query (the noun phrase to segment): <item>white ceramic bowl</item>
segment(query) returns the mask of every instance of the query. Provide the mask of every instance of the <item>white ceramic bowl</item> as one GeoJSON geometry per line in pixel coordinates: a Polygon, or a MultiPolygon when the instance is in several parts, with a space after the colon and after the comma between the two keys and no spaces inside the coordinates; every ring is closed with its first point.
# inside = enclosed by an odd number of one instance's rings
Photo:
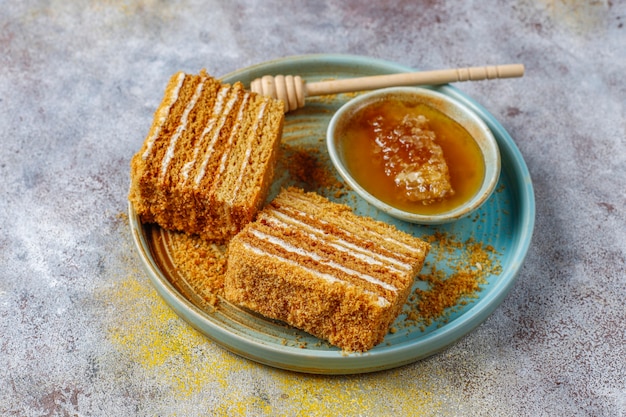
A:
{"type": "Polygon", "coordinates": [[[331,161],[341,176],[352,189],[368,202],[389,215],[405,221],[421,224],[440,224],[452,222],[468,215],[480,207],[492,194],[498,181],[501,167],[499,147],[491,131],[481,118],[466,106],[458,101],[446,95],[429,89],[414,87],[397,87],[377,90],[362,94],[347,102],[333,115],[327,130],[327,147],[331,161]],[[392,206],[378,199],[356,181],[346,166],[345,155],[350,150],[344,150],[340,145],[340,134],[351,121],[356,111],[372,103],[384,100],[399,100],[426,104],[443,113],[461,125],[474,138],[482,153],[485,165],[485,174],[482,184],[474,195],[462,204],[442,213],[434,214],[418,214],[402,210],[392,206]]]}

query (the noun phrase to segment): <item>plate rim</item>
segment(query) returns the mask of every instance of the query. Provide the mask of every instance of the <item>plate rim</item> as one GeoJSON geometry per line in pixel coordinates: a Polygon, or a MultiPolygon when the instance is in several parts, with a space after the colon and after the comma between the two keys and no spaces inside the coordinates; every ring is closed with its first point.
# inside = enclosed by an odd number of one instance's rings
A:
{"type": "MultiPolygon", "coordinates": [[[[129,221],[133,239],[148,277],[159,294],[176,314],[205,336],[232,353],[269,366],[294,371],[319,374],[349,374],[371,372],[394,368],[411,363],[432,355],[449,346],[472,331],[492,314],[508,294],[515,282],[531,244],[535,218],[535,202],[532,181],[522,154],[511,137],[498,120],[481,105],[452,85],[442,85],[436,89],[457,99],[479,115],[493,132],[502,153],[510,156],[515,163],[514,167],[503,167],[504,170],[512,169],[520,173],[511,177],[521,197],[518,202],[520,217],[515,223],[521,226],[515,252],[497,282],[486,295],[475,302],[472,307],[473,314],[465,314],[420,338],[418,352],[415,341],[408,340],[391,346],[385,346],[383,350],[346,354],[338,350],[310,350],[287,346],[276,346],[246,337],[232,329],[225,329],[209,319],[212,313],[205,312],[183,296],[161,272],[156,261],[150,252],[144,229],[130,202],[128,202],[129,221]]],[[[254,79],[256,73],[271,73],[276,66],[318,64],[349,66],[367,65],[390,73],[417,70],[391,61],[357,55],[335,54],[308,54],[290,56],[263,62],[228,73],[219,79],[223,80],[238,79],[245,73],[254,79]]]]}

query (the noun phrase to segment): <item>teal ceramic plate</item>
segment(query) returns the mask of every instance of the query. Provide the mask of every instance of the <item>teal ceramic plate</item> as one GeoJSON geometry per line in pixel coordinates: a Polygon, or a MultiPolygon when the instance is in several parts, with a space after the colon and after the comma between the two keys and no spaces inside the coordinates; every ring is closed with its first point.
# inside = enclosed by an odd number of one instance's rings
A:
{"type": "MultiPolygon", "coordinates": [[[[152,225],[142,225],[129,204],[129,214],[133,236],[146,270],[157,291],[175,312],[199,331],[228,350],[249,359],[272,366],[295,371],[324,374],[345,374],[377,371],[400,366],[429,356],[452,344],[484,321],[503,300],[513,285],[528,249],[534,226],[535,206],[531,179],[525,163],[513,140],[498,121],[479,104],[451,85],[432,88],[457,99],[479,115],[492,131],[499,145],[502,159],[502,168],[497,190],[475,214],[454,223],[438,226],[421,226],[402,222],[389,217],[346,189],[342,196],[322,186],[319,191],[334,200],[343,202],[353,207],[357,213],[395,224],[400,229],[418,236],[446,236],[464,244],[457,248],[434,244],[423,272],[427,274],[434,268],[451,277],[460,264],[469,271],[482,270],[480,291],[447,309],[445,316],[430,323],[413,322],[408,314],[402,314],[393,326],[396,331],[388,334],[382,343],[365,353],[345,353],[313,337],[284,325],[255,315],[223,301],[214,309],[205,302],[200,290],[185,280],[169,252],[170,233],[152,225]],[[468,258],[465,248],[468,241],[489,249],[491,265],[489,269],[478,263],[466,262],[468,258]]],[[[363,57],[340,55],[309,55],[284,58],[242,69],[223,77],[224,82],[242,81],[247,87],[251,80],[266,74],[286,74],[299,75],[310,81],[412,71],[416,70],[395,63],[363,57]]],[[[342,95],[309,98],[306,107],[286,115],[283,143],[316,152],[320,163],[327,164],[329,172],[334,172],[326,153],[325,134],[331,115],[353,95],[342,95]]],[[[286,171],[275,179],[270,198],[283,186],[297,182],[286,171]]],[[[428,289],[428,284],[417,280],[415,289],[428,289]]]]}

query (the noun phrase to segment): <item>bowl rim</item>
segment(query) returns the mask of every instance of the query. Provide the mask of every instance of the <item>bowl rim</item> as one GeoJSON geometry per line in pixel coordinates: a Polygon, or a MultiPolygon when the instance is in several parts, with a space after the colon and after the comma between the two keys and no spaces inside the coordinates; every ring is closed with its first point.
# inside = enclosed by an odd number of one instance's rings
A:
{"type": "MultiPolygon", "coordinates": [[[[333,114],[326,131],[326,146],[332,164],[346,183],[360,196],[375,207],[395,218],[413,223],[431,225],[449,223],[465,217],[475,211],[487,201],[496,188],[499,179],[501,168],[501,158],[498,144],[492,132],[482,118],[468,107],[454,98],[440,92],[424,87],[405,86],[378,89],[363,93],[347,101],[333,114]],[[434,103],[438,100],[452,106],[457,114],[463,114],[463,121],[459,120],[448,112],[443,112],[465,127],[470,123],[474,125],[481,134],[483,141],[473,136],[485,158],[485,177],[481,186],[475,194],[465,203],[439,214],[421,214],[409,212],[399,209],[377,198],[364,188],[351,174],[347,168],[341,156],[335,131],[342,121],[344,116],[349,115],[360,108],[390,96],[401,96],[422,97],[434,103]],[[487,147],[488,155],[492,157],[487,160],[485,147],[487,147]]],[[[434,105],[437,110],[443,110],[434,105]]]]}

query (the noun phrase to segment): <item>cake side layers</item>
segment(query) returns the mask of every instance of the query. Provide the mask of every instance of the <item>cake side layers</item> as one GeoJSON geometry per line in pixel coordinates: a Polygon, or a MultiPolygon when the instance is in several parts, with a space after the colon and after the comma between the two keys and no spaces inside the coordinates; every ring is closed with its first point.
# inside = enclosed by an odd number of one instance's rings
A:
{"type": "Polygon", "coordinates": [[[269,254],[281,255],[287,258],[324,273],[331,274],[344,281],[360,286],[366,290],[376,293],[387,299],[394,298],[398,288],[394,282],[394,274],[397,281],[407,274],[408,269],[401,270],[394,267],[390,267],[381,261],[373,257],[371,251],[363,250],[351,250],[353,243],[334,236],[331,240],[328,234],[310,224],[304,223],[297,223],[277,217],[279,212],[268,210],[262,212],[254,226],[246,229],[245,239],[251,245],[262,249],[269,254]]]}
{"type": "MultiPolygon", "coordinates": [[[[284,110],[283,103],[263,98],[266,105],[264,116],[258,126],[260,131],[251,136],[251,152],[245,168],[241,176],[239,190],[233,202],[235,207],[243,207],[246,201],[250,202],[256,210],[260,209],[264,203],[270,186],[273,179],[281,142],[270,139],[277,135],[282,136],[284,121],[284,110]],[[255,171],[263,172],[265,175],[250,175],[255,171]]],[[[248,212],[235,215],[249,217],[248,212]]]]}
{"type": "Polygon", "coordinates": [[[155,113],[150,130],[141,148],[133,157],[131,161],[131,182],[129,194],[129,199],[132,203],[134,208],[144,222],[155,222],[154,214],[165,208],[159,196],[162,187],[159,187],[158,180],[160,167],[167,146],[163,138],[168,137],[174,132],[182,114],[182,109],[193,93],[194,87],[189,82],[185,85],[187,77],[184,73],[178,72],[171,77],[166,88],[164,97],[155,113]]]}
{"type": "Polygon", "coordinates": [[[318,195],[291,188],[283,191],[260,213],[256,221],[245,228],[231,240],[225,284],[225,295],[228,300],[271,318],[281,320],[326,340],[346,350],[365,351],[382,341],[390,325],[400,312],[408,296],[415,276],[422,266],[429,247],[425,242],[397,231],[383,227],[385,233],[374,242],[369,238],[372,234],[381,232],[377,223],[371,219],[354,215],[349,208],[333,203],[318,195]],[[335,218],[339,213],[343,218],[339,221],[335,218]],[[403,253],[393,250],[401,247],[403,253]]]}
{"type": "Polygon", "coordinates": [[[392,322],[390,303],[386,300],[359,287],[348,284],[332,275],[323,273],[303,266],[298,262],[270,254],[255,246],[251,246],[235,238],[229,247],[228,267],[225,284],[225,295],[228,300],[270,318],[280,320],[349,351],[366,351],[382,340],[387,332],[388,323],[392,322]]]}
{"type": "Polygon", "coordinates": [[[274,138],[281,138],[284,118],[282,103],[262,96],[250,94],[247,103],[247,107],[235,136],[234,144],[229,150],[229,156],[219,168],[220,177],[214,188],[214,197],[218,205],[224,208],[223,217],[228,219],[234,230],[239,230],[252,220],[254,216],[264,203],[273,177],[280,141],[274,138]]]}
{"type": "Polygon", "coordinates": [[[182,231],[215,240],[223,240],[234,234],[253,218],[266,196],[276,160],[275,155],[282,133],[283,108],[281,102],[244,91],[242,83],[222,84],[203,71],[198,75],[177,73],[170,79],[162,102],[155,114],[152,126],[141,149],[131,160],[131,183],[129,199],[144,223],[156,223],[167,229],[182,231]],[[246,169],[236,167],[242,161],[240,149],[248,149],[248,160],[244,162],[246,169]],[[244,176],[246,180],[237,184],[227,178],[244,176]],[[259,101],[268,111],[259,112],[258,106],[250,105],[259,101]],[[251,129],[252,120],[256,121],[256,127],[251,129]],[[241,193],[247,198],[239,198],[241,193]],[[266,156],[260,159],[257,154],[266,156]]]}

